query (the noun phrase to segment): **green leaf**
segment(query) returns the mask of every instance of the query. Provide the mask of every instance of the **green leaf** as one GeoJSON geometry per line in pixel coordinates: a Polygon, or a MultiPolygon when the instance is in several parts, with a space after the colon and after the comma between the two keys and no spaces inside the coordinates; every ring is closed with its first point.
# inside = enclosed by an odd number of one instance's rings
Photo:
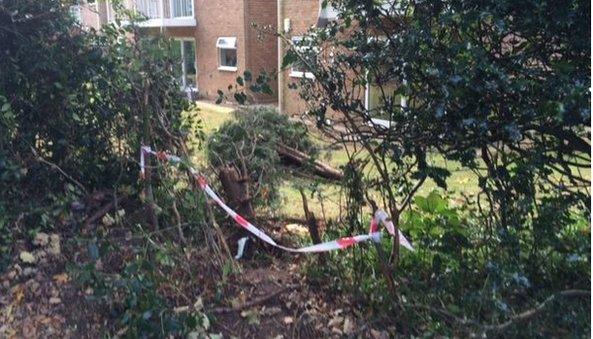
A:
{"type": "Polygon", "coordinates": [[[4,103],[1,108],[1,111],[4,112],[8,111],[9,110],[11,106],[10,103],[6,102],[8,103],[4,103]]]}
{"type": "Polygon", "coordinates": [[[233,94],[236,101],[240,104],[244,104],[246,102],[247,98],[246,94],[245,94],[241,92],[237,92],[233,94]]]}
{"type": "Polygon", "coordinates": [[[244,86],[244,82],[242,77],[238,76],[236,79],[236,81],[240,86],[244,86]]]}
{"type": "Polygon", "coordinates": [[[448,208],[448,204],[446,200],[441,197],[437,191],[433,191],[426,197],[416,196],[414,200],[416,204],[420,209],[422,211],[428,213],[442,213],[448,208]]]}
{"type": "Polygon", "coordinates": [[[252,74],[249,70],[245,70],[243,76],[245,81],[250,82],[252,79],[252,74]]]}
{"type": "Polygon", "coordinates": [[[442,198],[438,192],[436,191],[432,191],[428,196],[426,200],[432,211],[437,212],[441,212],[448,208],[447,204],[448,205],[446,200],[442,198]]]}

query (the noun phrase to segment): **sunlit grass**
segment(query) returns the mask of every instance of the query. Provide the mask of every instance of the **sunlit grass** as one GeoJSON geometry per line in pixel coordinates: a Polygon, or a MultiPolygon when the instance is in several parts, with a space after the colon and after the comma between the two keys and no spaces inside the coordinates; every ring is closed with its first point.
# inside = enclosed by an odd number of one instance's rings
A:
{"type": "MultiPolygon", "coordinates": [[[[200,119],[202,130],[205,134],[206,138],[214,132],[224,123],[231,120],[233,117],[234,108],[230,107],[217,105],[205,102],[197,102],[195,108],[184,114],[200,119]]],[[[194,140],[190,139],[193,144],[194,155],[193,153],[191,159],[194,164],[202,167],[207,166],[207,159],[204,144],[199,140],[194,140]]]]}
{"type": "MultiPolygon", "coordinates": [[[[304,218],[302,199],[298,187],[304,188],[309,202],[309,208],[319,218],[336,218],[340,216],[340,202],[340,189],[337,185],[321,181],[316,187],[316,193],[312,196],[312,181],[287,174],[280,189],[282,203],[277,213],[285,217],[304,218]]],[[[471,196],[479,193],[478,177],[475,173],[462,167],[459,163],[444,159],[441,155],[435,154],[429,156],[427,160],[430,165],[442,167],[448,169],[451,173],[447,180],[447,189],[453,197],[471,196]]],[[[202,122],[203,131],[207,137],[215,131],[225,122],[233,119],[233,113],[234,108],[222,106],[204,102],[197,102],[197,110],[188,113],[199,118],[202,122]]],[[[318,158],[336,168],[346,164],[348,160],[348,153],[342,147],[329,147],[321,138],[315,137],[315,142],[322,148],[318,158]]],[[[207,166],[206,154],[203,147],[195,147],[195,151],[192,157],[192,161],[199,166],[207,166]]],[[[428,179],[416,194],[426,196],[433,190],[438,188],[435,182],[428,179]]],[[[583,177],[590,180],[590,171],[583,171],[583,177]]]]}

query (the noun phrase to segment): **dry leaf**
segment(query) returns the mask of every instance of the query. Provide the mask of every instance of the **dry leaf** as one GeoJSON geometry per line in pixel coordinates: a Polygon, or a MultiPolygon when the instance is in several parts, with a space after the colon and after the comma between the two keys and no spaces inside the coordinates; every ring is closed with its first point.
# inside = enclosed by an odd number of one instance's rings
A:
{"type": "Polygon", "coordinates": [[[22,251],[19,256],[22,262],[32,264],[36,262],[36,260],[35,256],[31,253],[26,251],[22,251]]]}
{"type": "Polygon", "coordinates": [[[53,278],[57,283],[62,284],[66,283],[70,281],[70,278],[67,273],[60,273],[62,274],[57,274],[53,276],[53,278]]]}
{"type": "Polygon", "coordinates": [[[343,320],[343,318],[339,316],[334,316],[336,317],[332,318],[328,324],[328,327],[336,327],[340,326],[343,320]]]}
{"type": "Polygon", "coordinates": [[[24,292],[24,287],[21,285],[19,285],[13,289],[15,304],[20,304],[22,300],[23,300],[25,295],[24,292]]]}
{"type": "Polygon", "coordinates": [[[104,215],[104,216],[101,220],[103,225],[107,226],[111,226],[115,223],[115,219],[108,213],[104,215]]]}
{"type": "Polygon", "coordinates": [[[354,330],[354,325],[350,319],[351,318],[346,318],[344,321],[343,327],[343,331],[345,334],[349,334],[353,332],[354,330]]]}
{"type": "Polygon", "coordinates": [[[49,235],[46,233],[42,232],[38,232],[36,235],[34,241],[33,239],[33,244],[34,244],[38,246],[46,246],[49,242],[49,235]]]}

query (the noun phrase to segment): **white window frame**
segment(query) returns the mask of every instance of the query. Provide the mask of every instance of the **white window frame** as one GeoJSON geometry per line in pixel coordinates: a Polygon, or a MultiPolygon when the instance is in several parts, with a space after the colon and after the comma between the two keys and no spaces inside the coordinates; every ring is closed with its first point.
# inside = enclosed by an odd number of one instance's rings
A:
{"type": "MultiPolygon", "coordinates": [[[[371,85],[372,84],[368,83],[365,87],[364,100],[364,105],[366,110],[370,110],[370,95],[371,85]]],[[[408,104],[407,97],[406,97],[402,95],[400,97],[400,106],[404,109],[408,108],[408,104]]],[[[402,84],[404,85],[408,82],[404,79],[402,84]]],[[[368,78],[368,72],[367,70],[366,74],[367,80],[368,78]]]]}
{"type": "MultiPolygon", "coordinates": [[[[370,108],[370,88],[371,86],[369,82],[365,87],[365,94],[364,99],[365,109],[369,110],[370,108]]],[[[408,104],[407,97],[403,96],[400,96],[400,106],[404,109],[408,107],[408,104]]],[[[380,36],[376,37],[369,37],[368,39],[369,43],[376,40],[386,42],[387,38],[384,36],[380,36]]],[[[406,85],[408,80],[404,79],[402,85],[406,85]]],[[[369,72],[367,71],[366,70],[365,75],[368,81],[368,76],[369,72]]]]}
{"type": "Polygon", "coordinates": [[[218,57],[218,70],[223,71],[236,72],[238,69],[238,64],[237,41],[237,37],[219,37],[217,40],[216,45],[218,57]],[[222,49],[232,50],[236,50],[235,51],[237,58],[237,62],[236,66],[228,66],[222,65],[222,49]]]}
{"type": "Polygon", "coordinates": [[[107,0],[105,1],[106,7],[106,16],[107,22],[111,23],[115,22],[116,16],[116,14],[112,5],[111,0],[107,0]]]}
{"type": "MultiPolygon", "coordinates": [[[[289,77],[300,78],[315,79],[315,77],[313,73],[309,72],[305,72],[296,70],[291,66],[289,77]]],[[[302,40],[302,36],[296,36],[291,38],[292,44],[297,43],[302,40]]],[[[299,46],[295,46],[295,48],[297,52],[301,52],[305,50],[305,47],[299,46]]]]}
{"type": "Polygon", "coordinates": [[[69,9],[70,14],[72,15],[78,24],[83,24],[83,20],[82,13],[83,10],[81,5],[71,5],[69,9]]]}
{"type": "MultiPolygon", "coordinates": [[[[197,45],[195,39],[189,38],[175,38],[175,40],[180,41],[181,57],[182,79],[182,89],[186,90],[189,89],[197,90],[198,87],[197,78],[195,80],[195,86],[188,86],[187,81],[187,72],[185,60],[185,51],[183,41],[189,41],[194,43],[194,55],[197,56],[197,45]]],[[[198,66],[195,57],[193,61],[197,74],[198,66]]]]}
{"type": "Polygon", "coordinates": [[[191,18],[195,17],[194,5],[194,1],[192,0],[188,1],[191,5],[191,14],[188,16],[174,16],[175,11],[174,8],[174,2],[175,1],[171,0],[169,2],[169,8],[171,15],[171,17],[175,19],[178,18],[191,18]]]}

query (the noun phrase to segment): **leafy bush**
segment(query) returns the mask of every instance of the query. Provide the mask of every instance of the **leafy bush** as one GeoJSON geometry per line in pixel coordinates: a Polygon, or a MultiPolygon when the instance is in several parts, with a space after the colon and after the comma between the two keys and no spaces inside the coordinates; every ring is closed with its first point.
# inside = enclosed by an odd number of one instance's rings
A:
{"type": "MultiPolygon", "coordinates": [[[[148,249],[132,260],[126,263],[120,273],[110,274],[97,270],[95,266],[96,261],[72,269],[78,281],[85,289],[91,289],[93,293],[86,298],[110,309],[116,322],[112,324],[111,332],[117,332],[124,328],[127,337],[166,337],[172,335],[182,335],[191,332],[206,334],[210,323],[208,317],[199,310],[191,309],[186,312],[174,312],[173,307],[167,299],[163,297],[159,290],[165,283],[171,283],[158,272],[163,269],[174,265],[172,259],[163,251],[152,251],[148,249]]],[[[100,255],[99,250],[92,242],[88,250],[97,260],[100,255]]]]}
{"type": "Polygon", "coordinates": [[[12,230],[53,226],[58,214],[68,213],[70,203],[93,191],[135,186],[138,172],[136,158],[140,144],[167,145],[170,150],[178,141],[179,114],[188,104],[180,90],[173,72],[174,60],[167,56],[171,46],[167,39],[146,36],[131,26],[106,25],[100,32],[83,30],[75,24],[68,12],[68,3],[50,0],[26,0],[22,1],[3,1],[0,6],[0,71],[0,186],[0,200],[7,210],[12,230]],[[16,215],[22,215],[17,225],[13,223],[16,215]]]}
{"type": "Polygon", "coordinates": [[[234,112],[235,120],[227,122],[207,139],[207,154],[209,163],[213,166],[231,166],[237,168],[243,176],[248,177],[252,185],[253,199],[256,204],[275,200],[278,196],[278,184],[282,177],[282,171],[280,167],[280,158],[276,150],[276,144],[282,144],[313,155],[315,150],[308,136],[306,127],[301,123],[290,121],[287,116],[278,114],[275,108],[267,106],[242,107],[234,112]]]}
{"type": "MultiPolygon", "coordinates": [[[[588,238],[589,228],[587,216],[572,210],[568,218],[549,240],[537,239],[549,245],[534,247],[530,231],[519,234],[520,251],[526,256],[519,265],[513,257],[488,245],[492,242],[501,243],[505,241],[505,234],[484,231],[485,222],[474,204],[453,206],[452,201],[435,190],[426,196],[417,196],[411,207],[402,217],[401,228],[414,244],[415,252],[404,251],[395,274],[400,301],[391,299],[385,281],[379,273],[380,269],[377,253],[372,247],[360,248],[329,255],[327,264],[321,268],[316,262],[308,266],[309,279],[331,279],[331,292],[348,291],[363,300],[361,307],[369,307],[376,312],[378,323],[386,326],[395,320],[388,315],[398,312],[400,316],[394,321],[408,333],[416,335],[441,335],[464,336],[485,334],[522,337],[571,335],[577,337],[587,337],[590,333],[589,321],[590,305],[587,299],[557,297],[548,303],[525,324],[518,321],[502,329],[488,326],[501,324],[528,309],[534,309],[561,290],[578,289],[587,292],[590,288],[590,246],[588,238]],[[556,312],[561,307],[564,312],[556,312]]],[[[326,236],[329,238],[346,235],[341,227],[329,223],[326,236]]],[[[384,238],[381,246],[389,248],[390,242],[384,238]]]]}

